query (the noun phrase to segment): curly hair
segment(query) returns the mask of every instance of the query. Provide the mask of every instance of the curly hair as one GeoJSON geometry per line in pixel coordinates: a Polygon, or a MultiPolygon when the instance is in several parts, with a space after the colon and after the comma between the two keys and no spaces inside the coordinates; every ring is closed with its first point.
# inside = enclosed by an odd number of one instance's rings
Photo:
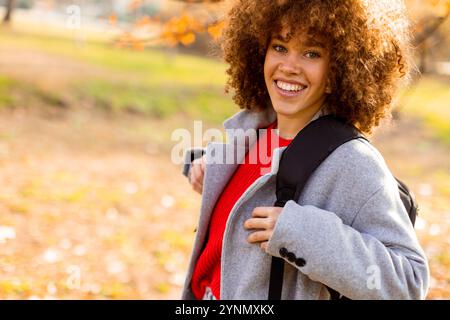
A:
{"type": "Polygon", "coordinates": [[[229,77],[226,87],[226,91],[234,90],[233,100],[243,109],[261,110],[270,106],[270,99],[264,80],[264,64],[267,48],[272,36],[279,34],[284,26],[290,27],[288,37],[293,37],[299,32],[306,32],[309,37],[319,36],[327,41],[327,47],[330,53],[330,66],[328,78],[332,93],[327,96],[327,104],[328,112],[356,126],[363,132],[371,133],[383,118],[391,116],[390,110],[397,91],[402,83],[407,83],[412,65],[409,28],[404,6],[402,0],[236,0],[228,14],[226,26],[222,35],[222,46],[224,58],[228,65],[227,73],[229,77]]]}

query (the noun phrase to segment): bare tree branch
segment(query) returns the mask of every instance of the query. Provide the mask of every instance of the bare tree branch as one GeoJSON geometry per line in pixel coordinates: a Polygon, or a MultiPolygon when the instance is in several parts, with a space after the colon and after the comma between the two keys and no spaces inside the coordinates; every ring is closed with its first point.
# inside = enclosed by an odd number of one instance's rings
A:
{"type": "Polygon", "coordinates": [[[446,20],[450,15],[450,9],[446,14],[445,16],[436,18],[432,23],[425,27],[423,31],[415,36],[413,43],[416,47],[420,45],[433,35],[446,20]]]}
{"type": "Polygon", "coordinates": [[[12,14],[14,7],[15,0],[7,0],[6,3],[6,11],[5,15],[3,19],[3,23],[8,25],[11,19],[12,14]]]}

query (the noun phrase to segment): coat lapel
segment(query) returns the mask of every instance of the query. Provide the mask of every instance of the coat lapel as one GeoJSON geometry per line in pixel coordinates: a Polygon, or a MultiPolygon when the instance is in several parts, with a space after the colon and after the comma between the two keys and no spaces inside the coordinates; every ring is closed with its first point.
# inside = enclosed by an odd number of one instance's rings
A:
{"type": "MultiPolygon", "coordinates": [[[[242,135],[245,136],[245,132],[250,129],[256,130],[260,128],[264,128],[276,120],[277,115],[272,106],[270,104],[265,110],[257,112],[248,110],[243,110],[234,115],[223,122],[227,139],[226,143],[210,142],[206,148],[206,161],[201,210],[200,222],[198,232],[198,236],[202,243],[206,235],[211,214],[220,194],[240,163],[242,163],[248,150],[257,140],[243,139],[242,135]]],[[[272,173],[276,174],[280,157],[285,148],[281,148],[278,150],[274,150],[274,158],[272,162],[272,173]]],[[[316,120],[321,114],[326,114],[324,108],[315,115],[311,121],[316,120]]]]}
{"type": "Polygon", "coordinates": [[[223,189],[237,168],[240,163],[242,163],[248,150],[256,141],[246,140],[241,136],[249,129],[257,129],[265,127],[276,120],[276,114],[272,107],[270,107],[263,111],[257,112],[247,110],[243,110],[234,115],[223,122],[227,139],[226,143],[210,142],[206,148],[206,161],[204,182],[201,209],[199,236],[205,236],[209,222],[210,217],[216,202],[223,189]]]}

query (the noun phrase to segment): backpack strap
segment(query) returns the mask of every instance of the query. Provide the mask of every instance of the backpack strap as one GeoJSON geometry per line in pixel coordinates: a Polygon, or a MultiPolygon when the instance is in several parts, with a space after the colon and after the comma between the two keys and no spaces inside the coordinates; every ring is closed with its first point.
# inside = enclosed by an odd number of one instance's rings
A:
{"type": "MultiPolygon", "coordinates": [[[[323,161],[337,148],[341,145],[353,139],[361,138],[368,141],[366,137],[355,127],[331,115],[327,115],[319,118],[311,122],[303,129],[298,134],[284,151],[281,157],[276,180],[276,193],[277,199],[274,206],[283,207],[287,201],[292,200],[298,202],[300,196],[310,176],[323,161]]],[[[284,271],[284,259],[276,257],[272,258],[268,298],[270,300],[281,300],[284,271]]],[[[330,293],[333,300],[339,295],[334,290],[330,293]]]]}
{"type": "Polygon", "coordinates": [[[321,163],[337,148],[341,145],[351,140],[359,138],[367,140],[365,136],[353,126],[344,122],[333,116],[327,115],[309,123],[304,129],[302,129],[284,151],[281,157],[276,183],[276,191],[277,199],[275,206],[283,207],[286,202],[290,200],[298,200],[304,187],[310,176],[321,163]]]}

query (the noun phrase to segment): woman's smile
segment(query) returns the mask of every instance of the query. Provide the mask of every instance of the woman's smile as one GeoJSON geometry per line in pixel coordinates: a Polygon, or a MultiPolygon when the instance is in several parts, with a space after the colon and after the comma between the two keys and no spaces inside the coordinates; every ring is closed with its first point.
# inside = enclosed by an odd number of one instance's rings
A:
{"type": "Polygon", "coordinates": [[[295,83],[283,80],[275,80],[273,83],[275,90],[281,97],[290,98],[294,98],[300,96],[307,88],[307,86],[299,83],[295,83]]]}

